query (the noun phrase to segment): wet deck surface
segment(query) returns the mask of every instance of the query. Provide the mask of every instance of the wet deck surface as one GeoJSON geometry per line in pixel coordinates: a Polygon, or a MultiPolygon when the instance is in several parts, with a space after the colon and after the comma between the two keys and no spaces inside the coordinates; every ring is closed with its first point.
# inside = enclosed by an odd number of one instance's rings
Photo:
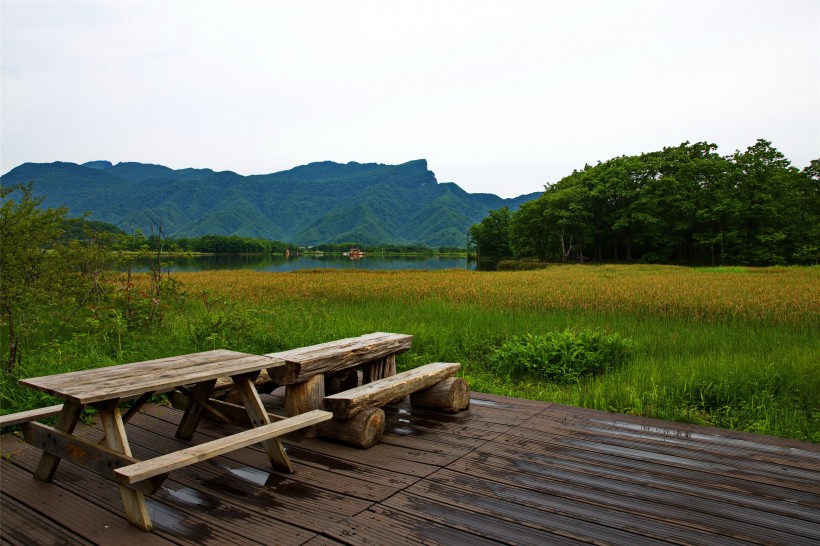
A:
{"type": "MultiPolygon", "coordinates": [[[[286,443],[297,472],[291,476],[272,472],[262,451],[254,446],[173,472],[160,491],[147,499],[156,530],[146,534],[127,525],[116,485],[63,461],[52,484],[41,483],[31,477],[40,453],[9,434],[2,437],[0,540],[4,544],[311,544],[467,544],[504,543],[529,544],[820,544],[820,445],[475,393],[470,410],[453,416],[412,409],[407,404],[386,408],[388,423],[383,443],[365,451],[317,440],[286,443]]],[[[135,458],[146,458],[181,448],[185,443],[173,438],[181,413],[168,407],[149,406],[126,426],[135,458]]],[[[202,443],[236,429],[204,421],[191,443],[202,443]]],[[[82,433],[94,438],[102,437],[97,427],[81,425],[82,433]]]]}

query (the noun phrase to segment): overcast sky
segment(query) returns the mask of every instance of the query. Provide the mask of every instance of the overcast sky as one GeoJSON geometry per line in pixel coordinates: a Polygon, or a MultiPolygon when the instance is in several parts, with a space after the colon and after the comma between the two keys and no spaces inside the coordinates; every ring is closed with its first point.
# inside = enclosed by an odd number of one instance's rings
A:
{"type": "Polygon", "coordinates": [[[19,2],[2,0],[0,7],[2,79],[0,83],[0,173],[26,162],[111,160],[235,171],[243,175],[275,172],[315,161],[399,163],[424,157],[440,182],[454,181],[467,191],[512,196],[540,190],[588,163],[704,140],[718,144],[720,153],[729,154],[765,137],[800,169],[820,155],[820,1],[514,1],[215,1],[84,1],[19,2]]]}

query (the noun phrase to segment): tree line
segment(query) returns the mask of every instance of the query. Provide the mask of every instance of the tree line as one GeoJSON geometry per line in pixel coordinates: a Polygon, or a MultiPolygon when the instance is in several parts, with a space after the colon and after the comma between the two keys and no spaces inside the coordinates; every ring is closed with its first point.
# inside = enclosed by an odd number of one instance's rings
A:
{"type": "Polygon", "coordinates": [[[728,156],[718,155],[716,144],[685,142],[678,146],[635,156],[620,156],[576,171],[548,187],[538,199],[525,203],[513,214],[506,208],[491,211],[485,219],[469,228],[470,239],[482,261],[516,257],[561,262],[573,261],[767,265],[820,263],[820,159],[813,160],[800,172],[769,142],[760,138],[754,145],[728,156]]]}

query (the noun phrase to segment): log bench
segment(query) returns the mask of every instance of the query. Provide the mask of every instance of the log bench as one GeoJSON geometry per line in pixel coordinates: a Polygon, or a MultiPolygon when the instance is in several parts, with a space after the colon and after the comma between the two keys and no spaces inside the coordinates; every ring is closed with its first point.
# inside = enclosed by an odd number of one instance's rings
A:
{"type": "Polygon", "coordinates": [[[269,377],[275,384],[287,386],[285,401],[285,415],[289,416],[320,408],[325,394],[326,377],[345,377],[348,386],[355,386],[358,382],[358,377],[349,372],[362,367],[363,383],[393,375],[396,369],[395,360],[396,355],[409,350],[412,340],[412,335],[379,332],[265,355],[285,363],[267,370],[269,377]]]}
{"type": "Polygon", "coordinates": [[[465,380],[454,377],[461,366],[457,363],[431,363],[405,372],[382,378],[349,390],[327,396],[323,400],[324,409],[333,413],[334,418],[319,425],[318,430],[320,437],[340,441],[353,446],[366,449],[379,442],[384,431],[384,413],[381,407],[409,395],[413,406],[455,413],[469,407],[469,390],[465,380]]]}
{"type": "MultiPolygon", "coordinates": [[[[276,363],[261,374],[255,381],[258,392],[268,393],[278,386],[285,386],[285,401],[284,414],[288,417],[323,408],[322,402],[325,395],[358,386],[359,382],[358,369],[362,374],[362,382],[367,383],[396,373],[396,355],[409,350],[412,340],[412,335],[381,332],[368,334],[264,355],[276,363]]],[[[218,398],[227,403],[238,402],[232,383],[219,380],[210,398],[218,398]]],[[[300,431],[303,436],[312,437],[316,436],[315,426],[300,431]]]]}

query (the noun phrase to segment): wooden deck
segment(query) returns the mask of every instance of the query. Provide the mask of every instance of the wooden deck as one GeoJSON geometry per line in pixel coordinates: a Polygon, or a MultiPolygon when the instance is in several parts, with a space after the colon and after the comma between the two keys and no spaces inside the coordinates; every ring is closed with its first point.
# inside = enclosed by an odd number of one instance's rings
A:
{"type": "MultiPolygon", "coordinates": [[[[364,451],[314,439],[286,445],[297,472],[291,476],[272,472],[264,453],[257,447],[247,448],[173,472],[163,488],[147,501],[157,530],[147,534],[127,525],[116,485],[63,461],[51,485],[31,478],[40,453],[9,434],[2,437],[0,540],[3,544],[306,544],[312,546],[339,544],[620,544],[631,545],[658,544],[820,544],[820,445],[475,393],[470,410],[451,416],[415,410],[406,405],[386,407],[388,420],[383,443],[364,451]]],[[[148,458],[181,447],[173,434],[182,412],[150,404],[127,425],[135,458],[148,458]]],[[[225,433],[225,425],[205,421],[191,443],[206,442],[225,433]]],[[[100,428],[83,425],[82,433],[99,439],[100,428]]]]}

